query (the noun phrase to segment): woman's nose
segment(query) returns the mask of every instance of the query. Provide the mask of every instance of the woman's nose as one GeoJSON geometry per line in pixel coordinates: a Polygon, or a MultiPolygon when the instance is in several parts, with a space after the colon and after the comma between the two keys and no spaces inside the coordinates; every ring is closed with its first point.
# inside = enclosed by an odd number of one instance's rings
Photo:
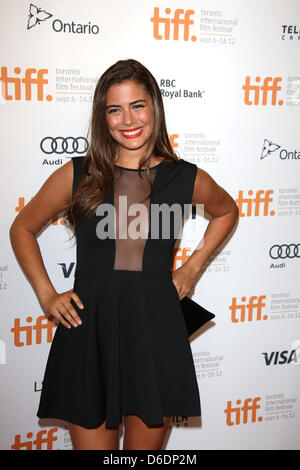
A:
{"type": "Polygon", "coordinates": [[[130,109],[126,109],[125,111],[124,109],[124,124],[127,126],[131,126],[134,121],[134,116],[131,110],[130,109]]]}

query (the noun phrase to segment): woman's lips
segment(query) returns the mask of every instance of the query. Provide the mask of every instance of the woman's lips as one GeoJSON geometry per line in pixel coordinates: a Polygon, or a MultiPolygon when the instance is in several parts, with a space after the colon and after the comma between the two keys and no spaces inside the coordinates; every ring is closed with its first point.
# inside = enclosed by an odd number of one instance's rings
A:
{"type": "Polygon", "coordinates": [[[136,138],[138,137],[142,134],[143,130],[143,128],[134,128],[136,129],[124,130],[120,130],[120,132],[122,135],[124,137],[128,139],[136,138]]]}

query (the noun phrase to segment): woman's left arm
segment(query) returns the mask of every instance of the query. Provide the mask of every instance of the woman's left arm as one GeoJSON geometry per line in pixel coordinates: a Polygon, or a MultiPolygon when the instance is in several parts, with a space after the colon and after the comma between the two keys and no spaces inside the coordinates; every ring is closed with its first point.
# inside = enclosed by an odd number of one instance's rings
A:
{"type": "Polygon", "coordinates": [[[192,202],[193,205],[202,204],[205,212],[212,217],[199,244],[183,266],[175,271],[173,279],[177,287],[180,299],[188,293],[193,284],[193,278],[197,275],[208,258],[223,241],[233,228],[239,216],[239,210],[237,204],[227,191],[217,184],[215,180],[206,172],[202,169],[198,168],[193,191],[192,202]],[[188,282],[189,275],[191,280],[188,282]]]}

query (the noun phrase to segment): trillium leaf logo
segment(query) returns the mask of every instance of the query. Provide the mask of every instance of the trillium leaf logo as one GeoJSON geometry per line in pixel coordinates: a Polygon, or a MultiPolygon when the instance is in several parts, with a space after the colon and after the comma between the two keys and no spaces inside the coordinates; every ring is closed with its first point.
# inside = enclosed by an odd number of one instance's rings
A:
{"type": "Polygon", "coordinates": [[[32,28],[34,27],[42,21],[44,21],[48,19],[53,16],[53,15],[42,9],[37,7],[33,4],[31,2],[29,9],[29,13],[28,17],[29,17],[27,25],[27,30],[32,28]]]}
{"type": "Polygon", "coordinates": [[[272,153],[280,148],[280,145],[278,145],[266,139],[264,139],[263,150],[262,148],[261,159],[262,159],[266,157],[272,153]]]}

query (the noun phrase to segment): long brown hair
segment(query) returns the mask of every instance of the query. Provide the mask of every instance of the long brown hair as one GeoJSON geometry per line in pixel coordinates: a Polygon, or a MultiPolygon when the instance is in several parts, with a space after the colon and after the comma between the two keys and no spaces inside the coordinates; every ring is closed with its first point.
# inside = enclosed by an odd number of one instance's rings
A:
{"type": "Polygon", "coordinates": [[[162,157],[169,160],[177,161],[178,159],[171,146],[166,128],[164,107],[160,90],[155,79],[148,69],[136,60],[131,59],[127,60],[120,60],[106,70],[98,81],[94,93],[91,122],[89,128],[91,132],[91,141],[83,162],[83,176],[65,212],[65,218],[74,229],[76,234],[76,218],[83,216],[89,217],[94,215],[99,204],[104,200],[114,181],[114,162],[117,150],[117,144],[110,134],[106,121],[106,95],[108,90],[112,85],[128,80],[134,80],[137,84],[142,84],[152,100],[154,112],[154,128],[148,143],[147,150],[139,165],[139,170],[144,166],[149,167],[151,155],[162,157]]]}

